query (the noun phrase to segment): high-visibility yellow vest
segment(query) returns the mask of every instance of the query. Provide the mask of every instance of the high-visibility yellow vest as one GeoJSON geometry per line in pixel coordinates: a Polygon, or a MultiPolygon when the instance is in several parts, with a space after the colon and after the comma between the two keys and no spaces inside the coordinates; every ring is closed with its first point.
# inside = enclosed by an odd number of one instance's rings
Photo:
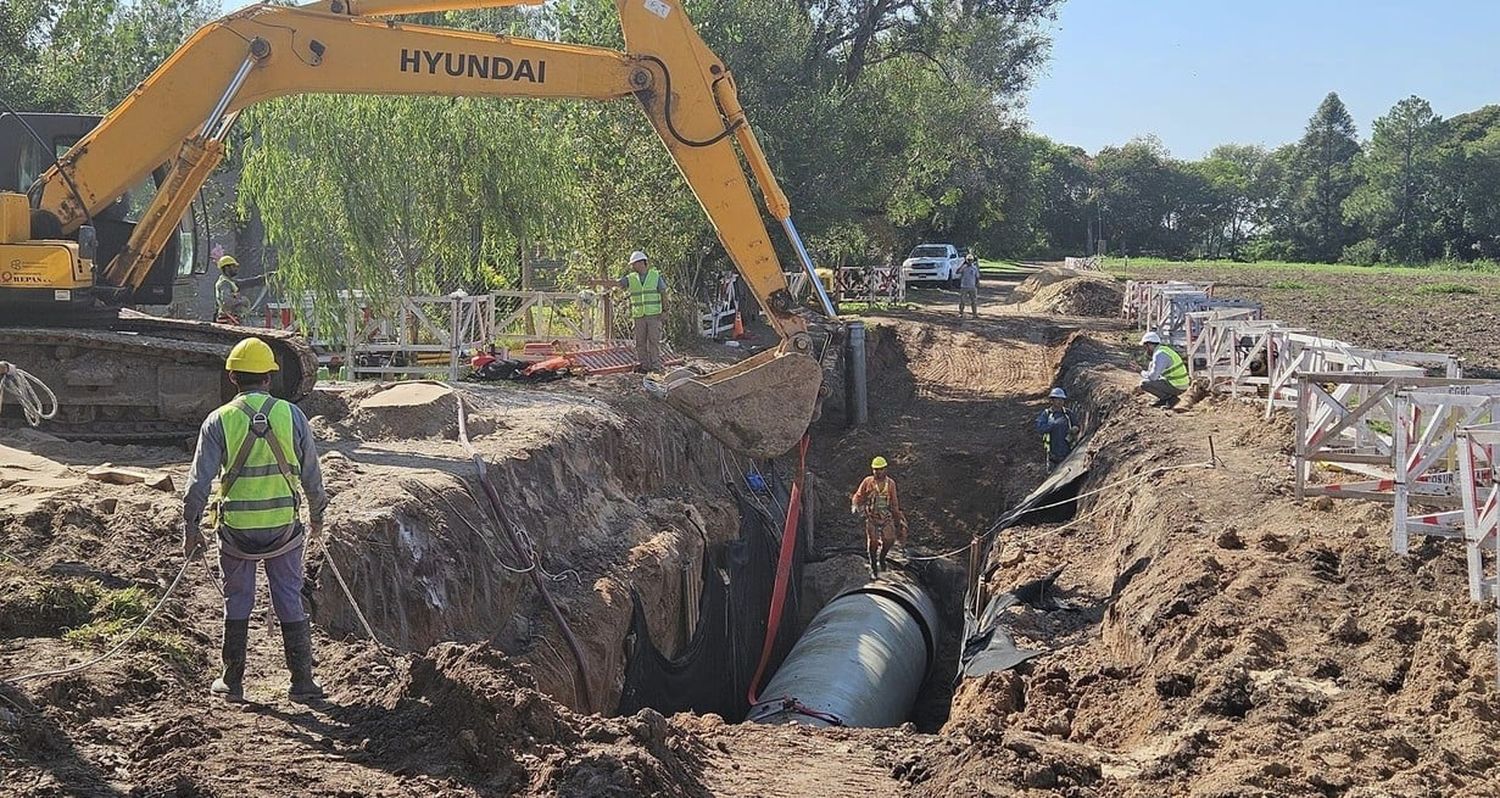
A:
{"type": "Polygon", "coordinates": [[[661,281],[660,273],[654,268],[649,268],[644,277],[632,270],[627,276],[627,284],[630,297],[632,318],[660,315],[662,311],[662,296],[659,288],[661,281]]]}
{"type": "Polygon", "coordinates": [[[296,475],[301,471],[294,444],[293,416],[290,403],[262,393],[241,394],[218,410],[226,445],[226,461],[221,472],[221,501],[218,524],[230,533],[283,533],[295,524],[297,517],[296,475]],[[279,452],[271,446],[273,438],[279,452]]]}
{"type": "Polygon", "coordinates": [[[234,280],[226,275],[221,274],[215,284],[216,303],[217,313],[222,314],[231,309],[230,306],[239,291],[239,286],[234,280]]]}
{"type": "Polygon", "coordinates": [[[1166,352],[1171,362],[1169,366],[1163,373],[1162,378],[1178,389],[1186,389],[1189,384],[1189,377],[1188,368],[1182,357],[1171,347],[1165,344],[1160,344],[1159,347],[1166,352]]]}

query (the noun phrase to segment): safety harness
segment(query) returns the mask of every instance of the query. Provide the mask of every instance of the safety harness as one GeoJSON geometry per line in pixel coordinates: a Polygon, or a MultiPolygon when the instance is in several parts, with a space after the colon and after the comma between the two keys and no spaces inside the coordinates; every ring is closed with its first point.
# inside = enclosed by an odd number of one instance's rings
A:
{"type": "Polygon", "coordinates": [[[279,439],[272,427],[270,416],[280,400],[270,396],[259,410],[252,408],[241,395],[226,405],[250,418],[249,431],[221,479],[218,532],[222,552],[238,559],[259,561],[275,558],[293,550],[304,543],[305,533],[295,516],[300,496],[296,472],[288,461],[279,439]],[[257,441],[264,441],[270,449],[278,471],[287,483],[293,502],[293,517],[265,552],[246,552],[242,541],[236,540],[234,532],[224,524],[225,512],[222,505],[227,504],[231,488],[242,475],[257,441]]]}

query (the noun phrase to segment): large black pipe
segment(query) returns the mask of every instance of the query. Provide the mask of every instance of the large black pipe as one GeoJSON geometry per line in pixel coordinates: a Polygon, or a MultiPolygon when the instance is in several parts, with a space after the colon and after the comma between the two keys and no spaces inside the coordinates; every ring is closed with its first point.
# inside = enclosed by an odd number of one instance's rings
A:
{"type": "Polygon", "coordinates": [[[936,653],[939,614],[931,598],[918,583],[896,574],[840,594],[819,612],[760,695],[762,700],[751,709],[746,720],[759,723],[825,726],[890,727],[907,720],[936,653]]]}
{"type": "Polygon", "coordinates": [[[851,427],[868,424],[867,378],[866,367],[866,340],[864,323],[860,321],[851,321],[846,324],[847,334],[845,356],[845,405],[847,425],[851,427]]]}

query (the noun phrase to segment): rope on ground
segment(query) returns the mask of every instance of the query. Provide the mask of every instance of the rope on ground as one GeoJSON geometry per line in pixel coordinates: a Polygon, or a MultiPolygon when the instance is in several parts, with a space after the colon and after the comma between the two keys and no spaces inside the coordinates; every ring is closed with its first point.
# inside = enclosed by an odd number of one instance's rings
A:
{"type": "MultiPolygon", "coordinates": [[[[1216,467],[1212,461],[1159,467],[1149,471],[1109,483],[1067,499],[1044,505],[1028,508],[1023,514],[1060,507],[1094,495],[1126,485],[1145,480],[1163,473],[1177,470],[1211,468],[1216,467]]],[[[906,557],[910,561],[928,561],[948,558],[969,551],[969,543],[951,551],[936,555],[906,557]]],[[[990,536],[1001,528],[998,521],[977,537],[982,540],[990,536]]],[[[1068,524],[1051,531],[1060,531],[1083,519],[1076,519],[1068,524]]]]}
{"type": "Polygon", "coordinates": [[[63,668],[30,673],[11,678],[10,682],[17,683],[45,677],[65,675],[89,669],[110,659],[123,649],[154,619],[178,586],[186,573],[192,560],[187,558],[159,600],[132,631],[118,643],[103,654],[91,660],[63,668]]]}
{"type": "Polygon", "coordinates": [[[327,535],[320,536],[319,543],[326,561],[329,566],[361,625],[369,638],[379,646],[380,642],[359,606],[351,590],[333,558],[327,542],[327,535]]]}
{"type": "Polygon", "coordinates": [[[41,421],[51,419],[56,415],[58,408],[56,395],[43,381],[26,371],[6,361],[0,361],[0,408],[3,408],[4,396],[8,394],[14,397],[21,405],[28,423],[34,427],[39,425],[41,421]],[[44,402],[42,395],[46,397],[44,402]]]}
{"type": "Polygon", "coordinates": [[[216,590],[222,598],[226,596],[225,590],[222,582],[210,565],[205,552],[205,547],[200,546],[195,555],[204,566],[205,571],[216,590]]]}

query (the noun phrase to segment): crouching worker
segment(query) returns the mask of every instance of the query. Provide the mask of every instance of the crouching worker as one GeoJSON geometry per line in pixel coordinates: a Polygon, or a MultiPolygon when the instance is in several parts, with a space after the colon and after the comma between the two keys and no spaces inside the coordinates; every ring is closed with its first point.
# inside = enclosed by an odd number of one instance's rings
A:
{"type": "Polygon", "coordinates": [[[886,474],[887,462],[883,456],[876,456],[871,463],[872,475],[863,479],[851,500],[851,513],[864,513],[869,563],[872,577],[878,578],[882,570],[886,569],[886,557],[893,545],[898,542],[905,547],[908,528],[906,518],[900,508],[895,482],[886,474]]]}
{"type": "Polygon", "coordinates": [[[1181,395],[1189,385],[1189,370],[1184,360],[1171,346],[1164,343],[1158,333],[1151,331],[1143,335],[1140,342],[1149,363],[1148,369],[1139,373],[1142,379],[1139,390],[1158,398],[1153,406],[1170,408],[1176,405],[1181,395]]]}
{"type": "Polygon", "coordinates": [[[310,625],[301,597],[304,580],[303,555],[309,532],[298,519],[299,491],[306,496],[312,537],[320,535],[327,500],[312,432],[302,411],[292,403],[269,395],[271,373],[278,369],[272,350],[262,339],[251,337],[238,342],[227,357],[226,370],[240,393],[213,413],[202,424],[184,502],[183,555],[191,560],[205,545],[199,529],[215,478],[220,479],[213,518],[220,546],[220,564],[224,578],[223,672],[210,691],[233,701],[242,700],[249,621],[255,602],[257,565],[264,561],[273,607],[280,621],[287,667],[291,674],[290,698],[303,702],[325,695],[313,679],[310,625]]]}

